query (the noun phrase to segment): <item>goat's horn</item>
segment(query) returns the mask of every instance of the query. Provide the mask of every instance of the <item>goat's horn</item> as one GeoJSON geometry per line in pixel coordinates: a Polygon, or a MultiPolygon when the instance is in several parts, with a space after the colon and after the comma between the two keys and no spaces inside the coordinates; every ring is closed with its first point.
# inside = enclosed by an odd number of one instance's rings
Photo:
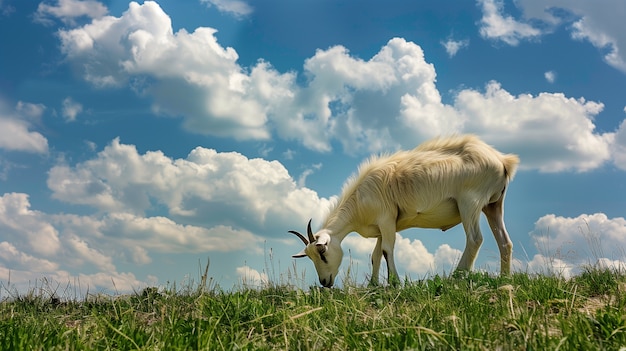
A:
{"type": "Polygon", "coordinates": [[[311,228],[311,223],[312,219],[309,220],[307,227],[307,232],[310,244],[316,241],[313,235],[311,228]]]}
{"type": "Polygon", "coordinates": [[[289,231],[289,233],[291,233],[295,235],[306,245],[310,244],[309,243],[305,237],[301,234],[299,232],[293,231],[289,231]]]}

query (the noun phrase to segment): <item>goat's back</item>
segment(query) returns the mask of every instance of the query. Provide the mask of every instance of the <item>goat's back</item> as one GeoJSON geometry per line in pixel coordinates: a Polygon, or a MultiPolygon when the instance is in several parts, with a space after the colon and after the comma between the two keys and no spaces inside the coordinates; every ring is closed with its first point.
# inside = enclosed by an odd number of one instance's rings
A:
{"type": "Polygon", "coordinates": [[[370,200],[391,201],[401,206],[403,202],[411,206],[423,203],[435,202],[447,197],[453,197],[464,191],[473,191],[479,196],[491,197],[495,191],[500,193],[515,173],[520,159],[515,155],[501,153],[473,135],[463,135],[430,140],[409,151],[400,151],[390,155],[374,157],[360,166],[358,176],[353,179],[346,189],[358,190],[362,198],[367,196],[370,200]]]}

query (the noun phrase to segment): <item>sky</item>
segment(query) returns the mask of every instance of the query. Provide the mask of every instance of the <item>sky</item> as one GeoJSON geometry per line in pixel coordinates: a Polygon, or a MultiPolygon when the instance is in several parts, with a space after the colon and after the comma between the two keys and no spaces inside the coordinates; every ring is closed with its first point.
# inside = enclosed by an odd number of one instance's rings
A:
{"type": "MultiPolygon", "coordinates": [[[[626,3],[620,0],[499,0],[455,1],[205,0],[140,2],[83,0],[0,0],[0,294],[7,295],[45,285],[62,294],[123,293],[148,286],[197,285],[208,260],[211,283],[227,290],[281,283],[305,287],[317,284],[317,276],[311,260],[291,258],[303,244],[287,230],[305,231],[309,218],[317,230],[345,183],[369,155],[411,148],[434,136],[473,133],[503,152],[518,154],[521,167],[508,189],[504,219],[513,242],[514,271],[572,276],[588,265],[620,267],[626,262],[626,32],[626,3]]],[[[410,229],[397,234],[396,261],[401,276],[414,280],[451,272],[460,258],[466,240],[461,225],[447,231],[410,229]]],[[[337,284],[346,280],[365,283],[371,271],[370,254],[375,242],[352,233],[342,243],[345,254],[337,284]]],[[[497,273],[499,258],[495,241],[483,219],[484,242],[475,269],[497,273]]]]}

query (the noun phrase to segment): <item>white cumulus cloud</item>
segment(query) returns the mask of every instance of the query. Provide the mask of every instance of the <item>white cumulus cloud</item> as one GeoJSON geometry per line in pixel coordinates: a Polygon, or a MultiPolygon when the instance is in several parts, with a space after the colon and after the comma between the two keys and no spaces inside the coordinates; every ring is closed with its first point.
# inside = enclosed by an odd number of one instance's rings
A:
{"type": "Polygon", "coordinates": [[[615,134],[613,142],[611,146],[612,148],[612,157],[614,162],[617,167],[623,170],[626,170],[626,119],[620,125],[616,133],[615,134]]]}
{"type": "Polygon", "coordinates": [[[120,272],[119,264],[143,265],[152,262],[151,254],[202,253],[244,251],[248,254],[262,255],[262,237],[245,230],[219,225],[209,228],[175,222],[169,218],[156,216],[146,217],[120,212],[89,215],[51,214],[31,209],[29,195],[21,193],[7,193],[0,196],[0,231],[3,235],[0,244],[0,280],[22,285],[45,276],[63,283],[78,278],[85,288],[91,284],[91,288],[113,288],[130,291],[146,284],[137,279],[132,273],[120,272]],[[74,271],[76,267],[81,267],[81,275],[75,276],[67,272],[74,271]]]}
{"type": "Polygon", "coordinates": [[[329,200],[319,198],[315,192],[307,188],[300,187],[279,161],[268,161],[261,159],[249,159],[237,152],[219,153],[214,150],[198,147],[191,151],[186,159],[171,159],[158,150],[139,154],[133,145],[124,145],[117,138],[94,158],[73,166],[63,164],[54,167],[49,171],[48,186],[53,192],[54,198],[70,203],[88,205],[103,211],[133,213],[140,216],[158,205],[165,205],[171,216],[186,221],[192,220],[210,227],[220,224],[231,225],[236,224],[251,231],[283,228],[283,224],[299,226],[312,216],[318,218],[328,206],[329,200]]]}
{"type": "Polygon", "coordinates": [[[19,102],[14,109],[8,108],[4,102],[0,100],[0,149],[29,152],[34,153],[48,153],[48,143],[47,138],[40,133],[32,130],[34,126],[40,123],[41,117],[45,109],[44,105],[23,102],[19,102]]]}
{"type": "Polygon", "coordinates": [[[569,98],[559,93],[542,93],[537,96],[525,94],[514,96],[505,90],[497,82],[491,82],[487,85],[485,93],[469,90],[461,91],[455,100],[455,106],[466,118],[465,130],[482,135],[485,139],[508,150],[513,150],[520,155],[522,160],[521,167],[528,169],[538,169],[545,172],[556,172],[570,170],[585,171],[599,167],[611,157],[610,149],[613,137],[612,133],[601,134],[596,131],[593,121],[595,115],[601,112],[604,106],[600,103],[578,99],[569,98]]]}
{"type": "Polygon", "coordinates": [[[52,18],[58,18],[63,22],[71,25],[75,24],[76,19],[81,17],[94,18],[99,18],[105,15],[108,11],[107,7],[98,1],[92,0],[58,0],[55,5],[48,2],[42,2],[39,4],[34,16],[34,21],[44,24],[52,24],[52,18]]]}
{"type": "Polygon", "coordinates": [[[508,16],[503,13],[503,0],[480,0],[478,1],[482,8],[483,17],[480,22],[480,33],[484,38],[500,40],[510,45],[517,45],[522,40],[536,38],[542,34],[540,30],[527,23],[518,21],[511,16],[508,16]]]}
{"type": "MultiPolygon", "coordinates": [[[[521,37],[532,37],[550,33],[560,26],[564,26],[571,34],[574,39],[588,41],[602,52],[606,63],[626,73],[626,32],[623,25],[624,14],[626,10],[626,2],[619,0],[602,0],[598,1],[576,0],[520,0],[513,3],[521,10],[523,20],[538,22],[543,28],[541,33],[523,22],[519,22],[510,16],[498,15],[502,8],[502,3],[497,0],[481,0],[483,7],[483,21],[485,25],[485,18],[502,18],[494,22],[513,24],[509,26],[502,24],[502,28],[523,26],[526,30],[521,30],[520,34],[526,32],[521,37]]],[[[508,38],[506,30],[492,32],[494,36],[508,38]]],[[[510,44],[515,44],[517,36],[512,33],[513,41],[502,40],[510,44]]],[[[515,29],[507,32],[516,33],[515,29]]]]}
{"type": "Polygon", "coordinates": [[[601,265],[605,267],[609,264],[614,268],[619,268],[626,264],[626,221],[623,217],[609,218],[604,213],[584,214],[575,217],[565,217],[551,214],[541,217],[535,224],[535,228],[530,234],[535,241],[539,254],[531,259],[530,268],[539,268],[542,261],[554,264],[556,273],[563,270],[566,275],[575,273],[585,265],[601,265]]]}
{"type": "MultiPolygon", "coordinates": [[[[422,276],[427,274],[438,273],[445,271],[450,272],[455,268],[462,254],[462,251],[451,247],[447,244],[440,245],[432,254],[419,239],[412,240],[396,233],[396,241],[394,250],[397,268],[401,274],[414,275],[422,276]]],[[[343,243],[344,251],[350,250],[353,254],[352,259],[367,262],[370,260],[362,257],[369,257],[375,246],[376,240],[361,237],[354,234],[345,238],[343,243]]],[[[381,272],[385,272],[386,263],[383,258],[381,265],[381,272]]]]}
{"type": "MultiPolygon", "coordinates": [[[[81,27],[60,31],[63,53],[82,70],[85,79],[96,85],[112,85],[131,84],[138,93],[152,98],[155,113],[182,117],[184,127],[193,132],[243,139],[265,140],[275,136],[284,140],[295,140],[310,149],[323,152],[330,151],[333,143],[342,145],[345,152],[355,154],[411,147],[432,136],[469,132],[478,134],[497,147],[521,155],[523,167],[549,172],[572,170],[583,171],[599,167],[611,158],[613,133],[597,133],[593,119],[604,109],[601,103],[568,97],[558,93],[514,96],[497,82],[488,83],[484,92],[469,88],[458,91],[453,105],[443,103],[436,81],[435,66],[426,61],[421,46],[401,38],[392,38],[371,58],[364,59],[352,56],[347,48],[339,45],[318,51],[303,64],[304,83],[300,83],[296,72],[279,72],[262,59],[251,67],[240,67],[236,49],[219,45],[213,28],[198,28],[190,33],[182,29],[174,34],[169,16],[154,2],[147,1],[142,5],[133,2],[121,17],[105,16],[81,27]]],[[[501,3],[484,0],[486,23],[498,23],[509,30],[497,35],[510,41],[533,36],[538,33],[501,14],[501,3]]],[[[106,191],[98,191],[100,204],[115,205],[116,200],[106,191]]],[[[90,187],[106,187],[110,184],[91,179],[90,187]]],[[[71,177],[81,177],[79,171],[71,177]]]]}
{"type": "Polygon", "coordinates": [[[260,272],[248,266],[241,266],[236,268],[236,273],[243,285],[247,287],[266,287],[269,283],[268,277],[266,273],[260,272]]]}

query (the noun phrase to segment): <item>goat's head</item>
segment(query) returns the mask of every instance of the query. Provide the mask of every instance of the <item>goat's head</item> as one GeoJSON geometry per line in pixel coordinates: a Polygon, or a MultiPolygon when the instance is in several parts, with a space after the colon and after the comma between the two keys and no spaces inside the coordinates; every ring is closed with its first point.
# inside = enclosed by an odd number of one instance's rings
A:
{"type": "Polygon", "coordinates": [[[339,240],[334,242],[327,231],[323,230],[313,235],[311,228],[311,221],[308,222],[307,229],[307,238],[296,231],[288,231],[295,235],[305,244],[305,248],[300,252],[291,257],[298,258],[307,256],[312,260],[316,269],[321,285],[325,287],[331,287],[334,283],[334,279],[336,278],[343,255],[339,240]]]}

